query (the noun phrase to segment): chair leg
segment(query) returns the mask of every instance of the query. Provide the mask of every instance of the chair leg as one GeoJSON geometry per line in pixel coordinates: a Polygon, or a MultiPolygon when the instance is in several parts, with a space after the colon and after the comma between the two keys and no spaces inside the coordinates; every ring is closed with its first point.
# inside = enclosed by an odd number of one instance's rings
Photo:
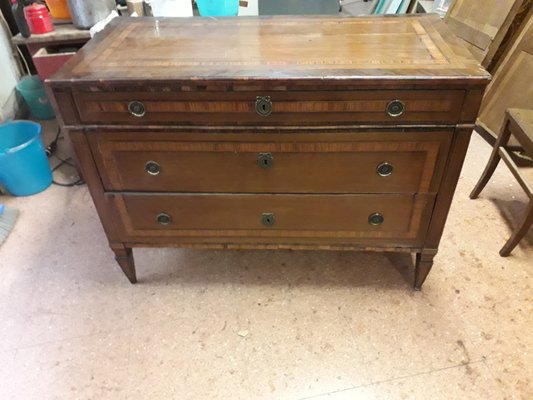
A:
{"type": "Polygon", "coordinates": [[[499,155],[498,146],[495,146],[492,153],[487,165],[477,184],[476,185],[470,195],[470,199],[476,199],[484,188],[492,176],[502,157],[499,155]]]}
{"type": "Polygon", "coordinates": [[[498,137],[495,144],[492,152],[488,162],[482,175],[470,195],[470,199],[476,199],[484,188],[490,179],[494,172],[501,158],[499,151],[499,146],[506,146],[510,137],[510,133],[508,121],[506,121],[501,133],[498,137]]]}
{"type": "Polygon", "coordinates": [[[523,237],[524,237],[531,227],[533,223],[533,199],[530,199],[522,224],[515,230],[511,237],[499,252],[502,257],[507,257],[513,250],[523,237]]]}

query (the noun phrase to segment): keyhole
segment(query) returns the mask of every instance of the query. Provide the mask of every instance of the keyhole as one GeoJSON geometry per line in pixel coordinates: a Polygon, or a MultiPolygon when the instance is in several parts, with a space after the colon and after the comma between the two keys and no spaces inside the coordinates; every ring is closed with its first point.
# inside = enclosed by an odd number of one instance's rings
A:
{"type": "Polygon", "coordinates": [[[273,164],[273,157],[271,153],[260,153],[257,159],[257,165],[261,168],[265,169],[269,169],[272,168],[273,164]]]}
{"type": "Polygon", "coordinates": [[[264,117],[265,117],[271,114],[272,110],[272,103],[270,97],[267,96],[265,97],[258,96],[256,99],[255,108],[256,113],[264,117]]]}
{"type": "Polygon", "coordinates": [[[272,227],[275,223],[275,218],[273,214],[271,213],[263,213],[262,218],[262,222],[264,226],[268,227],[272,227]]]}

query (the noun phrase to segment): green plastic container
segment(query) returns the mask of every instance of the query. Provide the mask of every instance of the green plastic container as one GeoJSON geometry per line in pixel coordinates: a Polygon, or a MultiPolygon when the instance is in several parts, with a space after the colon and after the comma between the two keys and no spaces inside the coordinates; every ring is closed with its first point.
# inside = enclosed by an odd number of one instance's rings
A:
{"type": "Polygon", "coordinates": [[[37,75],[32,76],[24,76],[19,82],[16,87],[18,91],[24,99],[32,115],[37,119],[46,120],[54,118],[55,115],[45,91],[44,85],[37,75]]]}

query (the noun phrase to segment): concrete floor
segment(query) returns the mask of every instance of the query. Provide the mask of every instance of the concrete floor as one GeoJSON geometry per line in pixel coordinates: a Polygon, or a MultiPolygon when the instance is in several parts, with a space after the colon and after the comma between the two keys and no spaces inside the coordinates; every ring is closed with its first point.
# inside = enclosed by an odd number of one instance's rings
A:
{"type": "MultiPolygon", "coordinates": [[[[54,186],[34,197],[0,199],[21,210],[20,221],[0,250],[0,399],[309,399],[322,400],[363,399],[532,399],[533,319],[531,296],[533,236],[531,232],[508,259],[497,254],[521,215],[527,201],[510,174],[502,165],[480,199],[471,202],[467,197],[488,158],[491,147],[474,135],[438,256],[422,292],[411,291],[413,271],[411,259],[404,254],[322,252],[210,251],[171,249],[135,249],[140,284],[131,286],[114,262],[86,187],[65,188],[54,186]]],[[[71,180],[70,171],[56,179],[71,180]]]]}

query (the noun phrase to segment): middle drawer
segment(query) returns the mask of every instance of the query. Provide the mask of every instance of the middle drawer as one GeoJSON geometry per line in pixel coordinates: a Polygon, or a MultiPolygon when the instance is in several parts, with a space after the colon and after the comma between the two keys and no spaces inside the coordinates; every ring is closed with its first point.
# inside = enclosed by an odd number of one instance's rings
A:
{"type": "Polygon", "coordinates": [[[125,136],[100,134],[97,140],[91,140],[96,148],[95,156],[106,191],[240,193],[412,193],[437,191],[451,136],[444,133],[427,133],[396,134],[354,135],[354,140],[346,140],[350,136],[344,135],[344,141],[298,141],[298,135],[293,141],[247,142],[245,135],[242,142],[226,141],[131,140],[125,136]]]}

